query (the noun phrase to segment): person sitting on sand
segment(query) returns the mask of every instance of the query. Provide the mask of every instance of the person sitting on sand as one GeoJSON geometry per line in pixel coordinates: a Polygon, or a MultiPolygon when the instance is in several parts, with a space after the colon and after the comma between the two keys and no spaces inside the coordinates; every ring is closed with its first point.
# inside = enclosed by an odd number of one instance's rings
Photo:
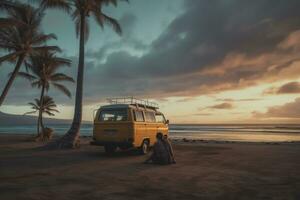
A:
{"type": "Polygon", "coordinates": [[[165,135],[163,141],[166,149],[167,149],[169,156],[169,164],[175,164],[176,162],[174,156],[174,154],[172,146],[170,140],[169,140],[167,135],[165,135]]]}
{"type": "Polygon", "coordinates": [[[170,156],[170,154],[166,147],[163,137],[162,133],[157,133],[156,137],[157,139],[157,140],[153,147],[153,151],[151,156],[144,162],[145,164],[150,163],[165,165],[165,164],[169,164],[170,156]]]}

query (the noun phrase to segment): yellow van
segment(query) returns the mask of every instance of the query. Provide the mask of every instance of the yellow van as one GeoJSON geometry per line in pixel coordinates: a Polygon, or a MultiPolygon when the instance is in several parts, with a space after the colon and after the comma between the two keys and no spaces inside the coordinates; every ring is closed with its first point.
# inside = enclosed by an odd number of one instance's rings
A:
{"type": "Polygon", "coordinates": [[[90,144],[95,145],[104,146],[106,153],[113,153],[118,148],[125,150],[131,148],[138,148],[141,154],[147,154],[150,148],[156,141],[156,134],[161,133],[166,136],[168,135],[168,127],[169,121],[165,119],[164,115],[158,111],[158,105],[150,102],[133,98],[117,98],[113,99],[109,99],[110,104],[103,106],[98,109],[94,118],[93,135],[93,140],[90,144]]]}

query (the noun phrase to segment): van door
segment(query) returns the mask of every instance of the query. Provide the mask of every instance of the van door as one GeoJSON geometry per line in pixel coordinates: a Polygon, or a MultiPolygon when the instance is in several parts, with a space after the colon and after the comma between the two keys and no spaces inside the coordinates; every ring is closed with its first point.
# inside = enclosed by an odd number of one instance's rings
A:
{"type": "Polygon", "coordinates": [[[150,144],[152,147],[156,141],[157,127],[157,123],[155,121],[155,114],[154,112],[146,111],[145,110],[146,126],[147,132],[147,136],[150,140],[150,144]]]}
{"type": "Polygon", "coordinates": [[[134,126],[134,146],[136,147],[140,147],[143,141],[143,140],[147,135],[146,125],[145,118],[143,112],[144,111],[138,110],[132,110],[133,114],[134,126]]]}

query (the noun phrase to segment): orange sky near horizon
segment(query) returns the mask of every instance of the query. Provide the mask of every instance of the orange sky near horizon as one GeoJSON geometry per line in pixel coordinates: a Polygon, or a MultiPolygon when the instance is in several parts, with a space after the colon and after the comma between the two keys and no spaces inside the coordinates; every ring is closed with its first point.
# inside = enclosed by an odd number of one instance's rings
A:
{"type": "MultiPolygon", "coordinates": [[[[290,81],[281,82],[264,84],[243,89],[221,92],[217,94],[205,95],[189,97],[172,97],[161,100],[154,99],[152,100],[160,104],[160,109],[170,121],[172,123],[190,123],[213,124],[260,123],[300,123],[299,118],[289,117],[275,117],[267,111],[273,108],[280,108],[284,109],[283,106],[300,97],[298,94],[264,94],[269,89],[279,87],[290,81]]],[[[103,102],[98,104],[92,104],[84,107],[83,112],[83,121],[93,121],[93,116],[94,110],[107,103],[103,102]]],[[[60,112],[53,118],[62,119],[71,119],[73,115],[73,107],[71,106],[58,105],[60,112]]],[[[2,111],[14,114],[23,114],[25,110],[29,110],[29,106],[3,106],[2,111]]],[[[290,80],[291,81],[300,82],[300,79],[290,80]]],[[[295,107],[296,110],[300,110],[296,107],[299,103],[295,107]]]]}

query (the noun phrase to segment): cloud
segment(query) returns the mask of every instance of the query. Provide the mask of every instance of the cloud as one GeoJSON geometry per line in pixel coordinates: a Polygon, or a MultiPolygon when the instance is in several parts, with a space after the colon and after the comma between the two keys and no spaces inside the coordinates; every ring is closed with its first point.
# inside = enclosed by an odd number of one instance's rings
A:
{"type": "MultiPolygon", "coordinates": [[[[287,0],[274,3],[273,0],[260,0],[246,1],[234,0],[226,1],[212,0],[208,1],[202,0],[196,1],[184,0],[183,13],[175,18],[150,45],[145,45],[143,38],[139,39],[134,32],[139,28],[136,22],[140,19],[134,14],[125,14],[121,19],[121,23],[124,28],[124,35],[119,41],[107,41],[100,49],[87,51],[87,62],[85,68],[84,99],[86,104],[95,103],[112,96],[133,96],[162,99],[168,97],[179,96],[185,98],[216,93],[227,90],[235,90],[263,83],[299,77],[300,71],[300,54],[299,49],[300,41],[296,39],[300,36],[300,14],[298,10],[300,4],[300,0],[287,0]]],[[[72,73],[76,75],[76,62],[74,66],[72,73]]],[[[67,103],[71,101],[61,100],[67,103]]]]}
{"type": "Polygon", "coordinates": [[[277,88],[276,87],[272,87],[268,89],[267,89],[262,93],[265,94],[293,94],[300,93],[300,83],[298,82],[290,82],[288,83],[287,83],[277,88]]]}
{"type": "Polygon", "coordinates": [[[176,101],[176,102],[181,103],[189,102],[190,101],[195,100],[195,98],[193,97],[185,97],[187,98],[183,98],[176,101]]]}
{"type": "Polygon", "coordinates": [[[300,48],[300,43],[299,45],[300,37],[300,31],[297,31],[293,32],[293,33],[289,35],[289,37],[284,40],[280,43],[278,45],[279,48],[282,49],[292,49],[299,50],[300,48]]]}
{"type": "Polygon", "coordinates": [[[222,104],[218,104],[211,106],[206,107],[205,109],[232,109],[233,107],[234,106],[230,103],[220,103],[222,104]]]}
{"type": "Polygon", "coordinates": [[[290,48],[291,45],[283,45],[288,41],[295,46],[300,41],[288,39],[298,37],[300,25],[298,18],[299,13],[295,6],[300,6],[300,2],[291,0],[276,5],[272,0],[262,1],[232,1],[225,3],[221,1],[199,1],[191,3],[186,0],[185,7],[186,12],[176,18],[156,40],[149,46],[149,50],[141,56],[137,56],[128,51],[115,51],[107,55],[106,62],[95,66],[96,71],[90,71],[91,75],[89,81],[96,84],[97,88],[92,86],[88,89],[92,95],[101,92],[102,95],[109,96],[132,95],[159,98],[174,96],[191,97],[203,94],[217,93],[226,90],[233,90],[255,85],[264,82],[270,82],[299,76],[300,66],[297,62],[300,58],[299,52],[294,48],[290,48]],[[233,12],[240,9],[242,12],[233,12]]]}
{"type": "Polygon", "coordinates": [[[216,101],[220,101],[231,102],[243,102],[254,101],[258,101],[262,99],[258,98],[253,98],[239,99],[233,99],[229,98],[221,99],[223,98],[220,98],[216,99],[216,101]]]}
{"type": "Polygon", "coordinates": [[[300,118],[300,98],[297,98],[292,102],[284,104],[285,105],[271,107],[264,113],[254,111],[252,114],[253,114],[253,117],[258,118],[300,118]]]}
{"type": "Polygon", "coordinates": [[[196,113],[192,115],[196,116],[211,116],[213,114],[211,113],[196,113]]]}
{"type": "Polygon", "coordinates": [[[141,40],[133,36],[135,36],[135,32],[137,20],[136,16],[130,13],[125,13],[119,21],[120,26],[121,24],[122,30],[122,37],[118,40],[111,41],[107,42],[97,50],[88,50],[86,54],[87,58],[96,58],[94,59],[100,62],[105,62],[108,56],[114,52],[122,50],[138,51],[139,52],[144,51],[149,47],[141,40]]]}

